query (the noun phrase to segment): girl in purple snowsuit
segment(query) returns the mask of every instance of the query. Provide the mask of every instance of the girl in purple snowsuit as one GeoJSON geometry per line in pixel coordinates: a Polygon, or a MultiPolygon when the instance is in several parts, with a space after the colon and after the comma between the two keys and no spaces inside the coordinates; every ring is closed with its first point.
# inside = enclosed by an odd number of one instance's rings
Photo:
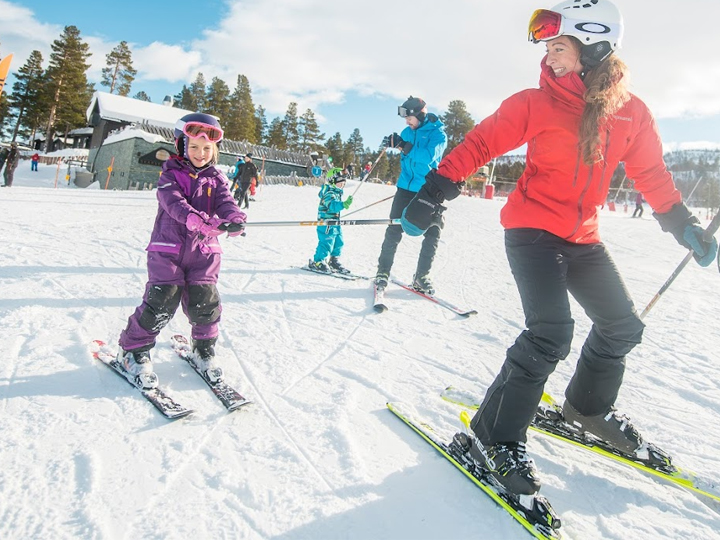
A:
{"type": "Polygon", "coordinates": [[[194,113],[180,118],[175,128],[175,145],[178,153],[164,163],[157,189],[159,208],[148,248],[148,281],[142,303],[131,316],[119,339],[120,351],[118,355],[132,382],[144,388],[157,387],[157,377],[153,372],[149,351],[154,346],[158,334],[172,318],[180,303],[192,326],[193,350],[197,365],[215,380],[221,379],[222,371],[214,365],[214,349],[222,310],[217,285],[222,251],[217,237],[227,231],[231,237],[242,233],[247,216],[237,208],[224,174],[214,166],[218,157],[217,145],[222,140],[223,132],[217,120],[208,114],[194,113]]]}

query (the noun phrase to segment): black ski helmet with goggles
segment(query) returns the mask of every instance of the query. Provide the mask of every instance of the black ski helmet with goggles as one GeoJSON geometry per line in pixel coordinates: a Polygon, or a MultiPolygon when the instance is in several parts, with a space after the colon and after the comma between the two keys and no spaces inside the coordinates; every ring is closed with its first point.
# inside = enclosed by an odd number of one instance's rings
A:
{"type": "Polygon", "coordinates": [[[403,118],[411,116],[415,117],[422,123],[424,120],[426,115],[423,111],[427,104],[422,98],[410,96],[402,105],[398,107],[398,115],[403,118]]]}
{"type": "Polygon", "coordinates": [[[552,40],[563,35],[575,37],[582,43],[580,61],[586,70],[596,67],[620,47],[624,28],[623,19],[617,7],[609,0],[566,0],[549,10],[541,9],[535,11],[531,17],[528,29],[528,40],[534,43],[552,40]]]}

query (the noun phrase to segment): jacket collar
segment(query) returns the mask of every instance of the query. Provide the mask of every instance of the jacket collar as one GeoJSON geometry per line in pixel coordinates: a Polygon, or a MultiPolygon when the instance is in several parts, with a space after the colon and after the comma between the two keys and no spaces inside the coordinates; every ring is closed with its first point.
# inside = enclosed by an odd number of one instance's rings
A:
{"type": "Polygon", "coordinates": [[[575,109],[583,110],[586,104],[583,97],[586,87],[579,75],[573,72],[561,77],[556,77],[552,69],[546,63],[547,55],[541,60],[541,72],[539,85],[541,89],[549,93],[554,97],[575,109]]]}

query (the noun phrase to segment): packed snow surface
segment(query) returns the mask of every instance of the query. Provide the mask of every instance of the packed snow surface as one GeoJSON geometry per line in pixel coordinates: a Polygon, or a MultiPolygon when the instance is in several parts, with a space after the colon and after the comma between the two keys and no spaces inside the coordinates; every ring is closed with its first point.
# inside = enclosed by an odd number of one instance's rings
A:
{"type": "MultiPolygon", "coordinates": [[[[461,198],[451,202],[433,273],[439,297],[480,312],[467,320],[395,286],[387,290],[388,313],[374,314],[369,283],[316,275],[296,269],[313,255],[317,239],[314,227],[258,227],[253,222],[316,219],[316,187],[263,186],[250,208],[247,236],[221,239],[225,250],[219,286],[224,307],[217,353],[227,379],[254,403],[229,415],[193,370],[172,352],[168,339],[175,333],[189,334],[189,325],[181,310],[163,331],[152,353],[160,383],[179,401],[197,412],[183,420],[169,421],[109,369],[93,359],[89,348],[95,338],[114,344],[140,299],[146,282],[146,247],[157,210],[155,193],[67,187],[63,167],[41,165],[38,173],[22,160],[12,189],[0,188],[0,292],[0,328],[4,350],[0,376],[0,539],[158,539],[225,538],[292,540],[311,539],[529,539],[521,527],[385,407],[387,401],[402,401],[449,434],[460,428],[459,408],[440,400],[439,394],[448,384],[483,395],[503,362],[505,351],[524,327],[522,308],[504,253],[499,211],[504,201],[461,198]]],[[[704,269],[691,262],[647,316],[644,342],[628,356],[625,380],[617,404],[648,438],[671,453],[677,463],[720,485],[720,326],[718,322],[720,279],[716,265],[704,269]]],[[[577,539],[720,539],[720,513],[691,492],[531,431],[528,446],[543,477],[542,492],[561,515],[566,536],[577,539]]],[[[686,254],[669,234],[662,233],[647,207],[643,219],[632,219],[621,205],[616,212],[602,210],[601,231],[640,310],[647,304],[686,254]]],[[[359,274],[373,275],[384,232],[384,226],[347,226],[342,263],[359,274]]],[[[550,378],[546,389],[560,400],[591,323],[575,303],[576,336],[571,353],[550,378]]],[[[421,239],[404,237],[393,270],[398,279],[411,279],[421,239]]],[[[393,187],[369,184],[358,189],[351,211],[392,195],[393,187]]],[[[353,215],[357,218],[387,218],[389,201],[353,215]]],[[[358,183],[350,181],[345,194],[353,193],[358,183]]]]}

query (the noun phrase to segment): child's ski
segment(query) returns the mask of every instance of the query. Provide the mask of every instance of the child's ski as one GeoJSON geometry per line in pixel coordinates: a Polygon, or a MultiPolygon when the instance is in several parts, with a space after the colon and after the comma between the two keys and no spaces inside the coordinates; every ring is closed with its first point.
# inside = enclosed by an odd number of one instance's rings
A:
{"type": "Polygon", "coordinates": [[[341,279],[352,281],[360,279],[370,279],[366,277],[350,273],[325,272],[306,266],[301,267],[292,267],[296,268],[317,274],[330,276],[341,279]]]}
{"type": "Polygon", "coordinates": [[[429,295],[415,289],[410,285],[404,283],[392,277],[391,277],[389,281],[413,293],[453,312],[460,316],[467,317],[479,313],[474,309],[466,309],[460,308],[434,295],[429,295]]]}
{"type": "Polygon", "coordinates": [[[95,340],[92,352],[94,358],[99,360],[110,368],[124,380],[136,389],[166,417],[170,419],[175,419],[184,417],[195,411],[184,407],[178,403],[171,397],[160,387],[149,389],[142,388],[128,373],[117,359],[117,355],[102,340],[95,340]]]}
{"type": "Polygon", "coordinates": [[[222,380],[214,381],[209,378],[207,374],[199,369],[195,363],[195,359],[190,342],[182,335],[178,334],[171,337],[171,342],[173,349],[181,358],[189,363],[196,373],[198,373],[210,388],[214,394],[222,403],[228,411],[233,411],[252,402],[243,396],[236,390],[222,380]]]}
{"type": "Polygon", "coordinates": [[[374,281],[373,282],[374,299],[373,308],[377,313],[382,313],[388,310],[384,297],[385,293],[385,288],[380,286],[380,289],[374,281]]]}

